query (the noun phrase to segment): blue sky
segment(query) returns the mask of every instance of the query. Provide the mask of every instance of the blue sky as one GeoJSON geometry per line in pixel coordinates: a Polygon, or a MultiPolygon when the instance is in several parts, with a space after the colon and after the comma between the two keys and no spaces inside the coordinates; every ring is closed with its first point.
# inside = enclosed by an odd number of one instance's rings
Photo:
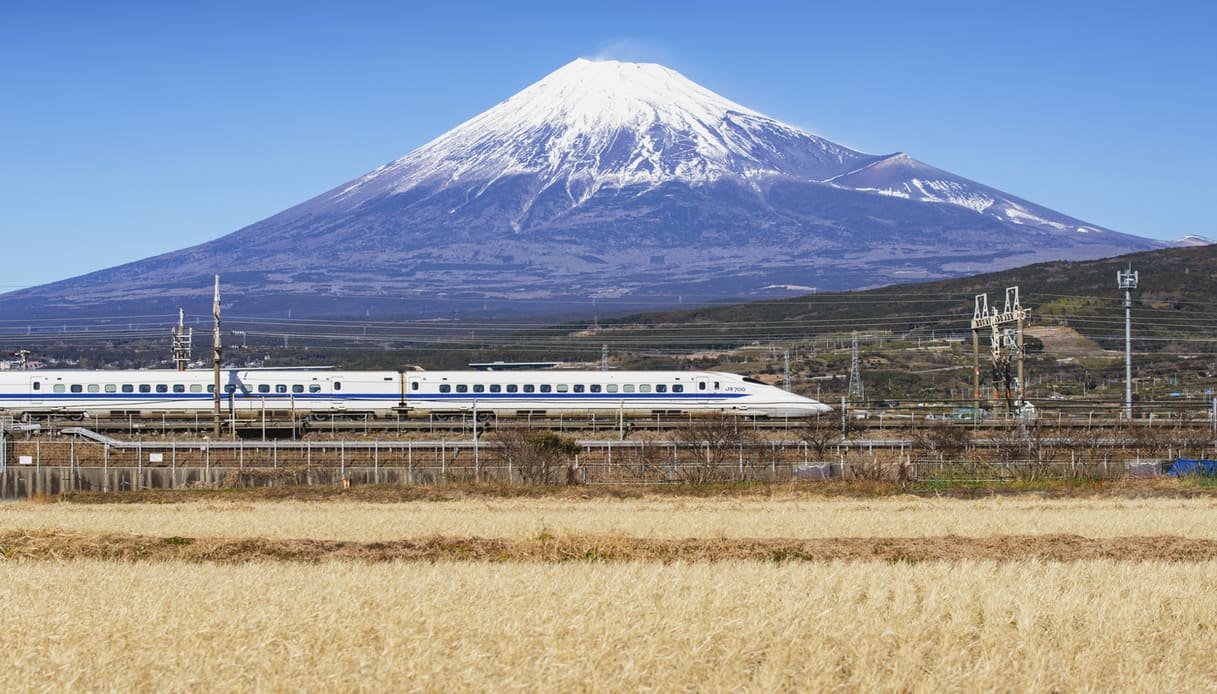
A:
{"type": "Polygon", "coordinates": [[[781,120],[868,153],[906,152],[915,158],[1096,224],[1148,237],[1174,238],[1190,232],[1217,237],[1213,215],[1217,154],[1217,3],[1207,2],[824,2],[431,3],[423,10],[401,2],[18,3],[11,0],[0,7],[0,292],[62,279],[213,239],[289,207],[406,153],[580,56],[661,62],[722,95],[781,120]]]}

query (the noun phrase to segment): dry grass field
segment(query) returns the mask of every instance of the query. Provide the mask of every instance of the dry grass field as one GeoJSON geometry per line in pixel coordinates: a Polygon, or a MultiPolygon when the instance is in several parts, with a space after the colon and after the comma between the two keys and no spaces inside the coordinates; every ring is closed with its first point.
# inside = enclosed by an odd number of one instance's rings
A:
{"type": "Polygon", "coordinates": [[[206,500],[167,504],[0,503],[0,603],[6,606],[0,685],[5,691],[83,690],[602,691],[883,689],[921,691],[1185,690],[1217,688],[1217,661],[1211,657],[1211,635],[1217,627],[1217,535],[1214,498],[1044,498],[1025,496],[971,500],[903,497],[821,498],[776,497],[482,498],[388,503],[206,500]]]}
{"type": "Polygon", "coordinates": [[[1029,497],[1001,497],[973,500],[896,497],[869,499],[756,499],[656,497],[636,499],[495,498],[379,504],[373,503],[281,501],[210,501],[176,504],[115,504],[93,505],[9,503],[0,505],[0,529],[57,529],[165,536],[255,537],[373,542],[435,535],[525,539],[543,534],[619,535],[643,538],[779,538],[910,537],[1072,534],[1093,537],[1177,535],[1190,538],[1217,539],[1217,496],[1195,498],[1101,498],[1045,499],[1029,497]]]}
{"type": "Polygon", "coordinates": [[[0,564],[0,595],[8,613],[0,638],[0,686],[7,690],[593,691],[970,690],[1023,691],[1106,690],[1174,691],[1217,687],[1217,661],[1211,657],[1211,632],[1217,621],[1217,563],[1019,562],[773,564],[760,562],[583,564],[397,563],[251,563],[236,565],[75,561],[0,564]]]}

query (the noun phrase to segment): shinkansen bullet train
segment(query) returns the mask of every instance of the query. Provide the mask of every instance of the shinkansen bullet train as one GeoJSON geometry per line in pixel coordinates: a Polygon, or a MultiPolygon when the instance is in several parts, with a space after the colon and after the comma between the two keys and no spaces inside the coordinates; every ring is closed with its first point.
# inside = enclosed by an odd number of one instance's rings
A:
{"type": "MultiPolygon", "coordinates": [[[[471,412],[502,416],[605,412],[639,415],[715,412],[768,417],[811,417],[832,411],[824,404],[738,374],[704,371],[605,371],[565,370],[501,371],[352,371],[332,370],[226,369],[221,372],[221,404],[226,412],[273,411],[321,417],[344,413],[452,415],[471,412]]],[[[214,371],[156,370],[125,371],[39,370],[0,373],[0,410],[11,416],[33,417],[52,414],[79,416],[209,412],[214,410],[214,371]]]]}

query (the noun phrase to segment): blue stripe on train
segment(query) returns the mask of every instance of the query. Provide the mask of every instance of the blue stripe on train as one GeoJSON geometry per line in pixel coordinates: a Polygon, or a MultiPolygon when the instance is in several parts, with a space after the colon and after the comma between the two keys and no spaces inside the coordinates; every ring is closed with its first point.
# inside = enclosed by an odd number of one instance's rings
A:
{"type": "MultiPolygon", "coordinates": [[[[407,396],[406,400],[451,400],[455,401],[488,400],[543,400],[554,401],[577,400],[604,400],[611,401],[684,399],[688,400],[717,399],[727,400],[746,396],[747,393],[598,393],[438,393],[416,393],[407,396]]],[[[0,400],[24,400],[53,401],[86,400],[90,401],[181,400],[214,401],[214,395],[209,393],[39,393],[35,394],[0,394],[0,400]]],[[[302,394],[258,393],[244,394],[236,393],[231,398],[239,401],[266,400],[394,400],[395,394],[354,393],[332,394],[302,394]]],[[[229,394],[223,394],[221,400],[230,400],[229,394]]]]}

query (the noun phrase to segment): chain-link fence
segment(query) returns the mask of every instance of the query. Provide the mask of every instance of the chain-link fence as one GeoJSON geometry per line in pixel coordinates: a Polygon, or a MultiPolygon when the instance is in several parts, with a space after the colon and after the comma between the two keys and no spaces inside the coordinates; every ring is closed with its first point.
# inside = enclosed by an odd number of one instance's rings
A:
{"type": "Polygon", "coordinates": [[[910,482],[949,482],[1121,477],[1162,474],[1177,456],[1212,457],[1213,443],[1209,438],[1179,430],[1116,432],[1073,433],[1022,428],[976,436],[945,429],[922,436],[826,440],[806,433],[802,438],[760,439],[737,432],[682,431],[660,440],[574,440],[558,457],[537,455],[528,445],[496,433],[482,439],[399,441],[355,440],[305,441],[122,441],[81,429],[62,431],[56,436],[10,434],[0,439],[0,496],[91,490],[315,484],[438,484],[461,481],[491,481],[518,483],[653,484],[728,482],[786,482],[802,480],[853,479],[910,482]]]}

